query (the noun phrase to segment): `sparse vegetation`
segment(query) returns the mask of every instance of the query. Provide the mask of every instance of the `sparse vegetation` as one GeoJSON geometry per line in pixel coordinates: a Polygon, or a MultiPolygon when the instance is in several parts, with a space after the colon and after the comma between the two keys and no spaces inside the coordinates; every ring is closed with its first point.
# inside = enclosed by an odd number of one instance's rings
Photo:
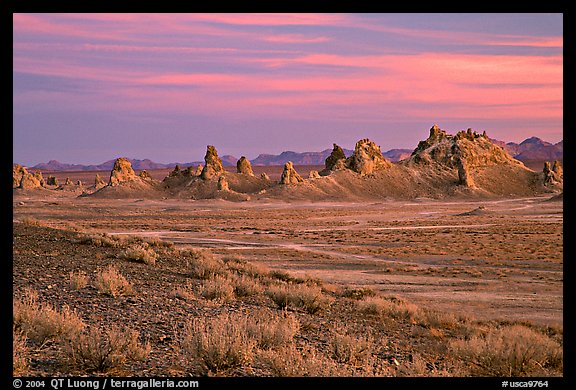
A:
{"type": "Polygon", "coordinates": [[[87,370],[89,372],[107,372],[113,369],[121,367],[128,361],[138,361],[145,360],[151,349],[149,343],[142,343],[138,341],[139,333],[131,329],[122,329],[112,325],[111,327],[102,331],[95,327],[91,327],[85,332],[79,333],[68,341],[66,349],[69,361],[74,367],[87,370]]]}
{"type": "Polygon", "coordinates": [[[389,298],[384,298],[376,296],[377,297],[369,297],[357,303],[360,311],[366,314],[381,316],[385,316],[401,320],[408,320],[414,322],[416,322],[418,318],[422,318],[422,310],[416,305],[395,297],[389,298]]]}
{"type": "Polygon", "coordinates": [[[31,289],[24,289],[21,299],[13,299],[13,324],[16,330],[21,333],[41,347],[49,340],[60,338],[69,338],[80,332],[85,326],[84,322],[76,312],[72,311],[69,307],[65,306],[60,310],[55,309],[52,305],[38,302],[38,293],[31,289]]]}
{"type": "Polygon", "coordinates": [[[96,288],[103,293],[110,296],[115,297],[123,295],[132,295],[134,291],[132,284],[121,274],[115,265],[110,265],[103,269],[99,269],[96,275],[94,282],[96,288]]]}
{"type": "Polygon", "coordinates": [[[75,290],[80,290],[84,288],[88,285],[89,279],[85,271],[77,271],[75,272],[70,272],[69,276],[70,278],[70,287],[75,290]]]}
{"type": "Polygon", "coordinates": [[[300,323],[294,315],[286,313],[282,316],[261,310],[252,314],[251,321],[248,321],[246,330],[251,338],[255,340],[259,348],[265,350],[276,349],[293,343],[294,337],[300,329],[300,323]]]}
{"type": "Polygon", "coordinates": [[[268,287],[265,293],[274,301],[279,308],[300,308],[309,313],[313,314],[325,309],[330,305],[331,299],[322,293],[321,288],[316,286],[308,286],[304,284],[284,284],[282,285],[272,285],[268,287]]]}
{"type": "Polygon", "coordinates": [[[122,252],[121,257],[132,261],[141,262],[153,266],[155,265],[158,258],[158,254],[146,242],[141,244],[132,244],[126,249],[122,252]]]}
{"type": "Polygon", "coordinates": [[[115,236],[104,233],[83,233],[79,235],[78,242],[82,244],[86,244],[91,245],[98,247],[106,247],[117,248],[123,245],[124,241],[125,241],[123,237],[119,236],[115,236]]]}
{"type": "Polygon", "coordinates": [[[263,292],[264,288],[258,279],[244,275],[232,275],[232,282],[234,290],[234,294],[239,298],[257,295],[263,292]]]}
{"type": "MultiPolygon", "coordinates": [[[[511,283],[522,277],[551,283],[542,294],[521,302],[533,305],[550,298],[562,279],[559,249],[563,230],[550,223],[516,223],[521,212],[514,213],[514,223],[476,229],[401,229],[410,223],[396,220],[391,230],[380,231],[388,214],[381,214],[366,223],[375,229],[363,230],[356,204],[351,212],[345,208],[308,209],[274,208],[244,220],[246,208],[229,204],[200,213],[188,204],[167,206],[156,200],[140,199],[115,205],[119,218],[81,219],[96,209],[90,202],[74,208],[69,221],[57,219],[66,201],[59,199],[49,211],[31,214],[37,202],[27,202],[14,209],[47,221],[55,228],[27,228],[25,223],[14,223],[13,371],[15,375],[46,376],[55,375],[186,376],[195,375],[256,376],[563,376],[563,325],[542,326],[513,318],[529,318],[514,307],[509,322],[490,315],[462,317],[473,310],[438,311],[432,299],[439,295],[442,306],[448,302],[442,281],[463,291],[485,282],[486,292],[494,294],[491,283],[501,271],[511,283]],[[130,230],[137,219],[147,235],[174,225],[176,245],[159,239],[93,232],[130,230]],[[191,249],[192,239],[206,236],[230,239],[230,245],[205,244],[213,249],[191,249]],[[430,305],[425,304],[419,289],[431,281],[430,305]],[[143,266],[145,253],[153,253],[155,266],[143,266]],[[71,221],[91,232],[70,232],[71,221]],[[431,261],[416,267],[418,256],[429,256],[431,261]],[[280,230],[275,214],[290,222],[280,230]],[[326,275],[325,281],[303,275],[311,269],[310,275],[326,275]],[[420,296],[417,305],[407,298],[413,292],[420,296]],[[245,246],[240,241],[259,242],[263,245],[245,246]],[[325,220],[340,229],[324,229],[325,220]],[[454,242],[454,257],[445,245],[454,242]],[[309,225],[294,223],[311,217],[309,225]],[[510,264],[502,254],[523,265],[510,264]],[[398,261],[375,261],[398,256],[398,261]],[[129,297],[137,286],[138,297],[129,297]],[[322,247],[334,243],[334,251],[322,247]],[[538,264],[532,271],[527,262],[538,264]],[[494,239],[499,250],[486,239],[494,239]],[[386,296],[390,290],[398,296],[386,296]]],[[[554,318],[554,301],[537,313],[554,318]]],[[[450,223],[430,215],[417,220],[444,225],[450,223]]],[[[375,204],[368,212],[381,209],[375,204]]]]}
{"type": "Polygon", "coordinates": [[[234,287],[231,282],[228,278],[224,276],[216,275],[210,279],[204,280],[200,288],[200,295],[207,299],[211,300],[215,300],[223,303],[232,301],[234,298],[234,287]]]}
{"type": "Polygon", "coordinates": [[[360,366],[368,359],[372,352],[374,341],[370,335],[357,337],[352,335],[346,334],[341,331],[336,331],[332,339],[331,344],[332,356],[335,361],[339,363],[343,363],[360,366]]]}
{"type": "Polygon", "coordinates": [[[471,364],[472,374],[483,376],[503,376],[512,377],[533,375],[537,376],[543,374],[550,369],[561,372],[562,368],[563,355],[562,346],[548,337],[525,326],[519,325],[513,325],[490,331],[483,335],[471,337],[465,340],[456,340],[450,344],[452,352],[461,359],[471,364]]]}
{"type": "Polygon", "coordinates": [[[19,376],[24,375],[29,365],[29,350],[26,343],[26,336],[22,330],[17,330],[13,325],[13,376],[19,376]]]}
{"type": "Polygon", "coordinates": [[[226,273],[226,268],[223,261],[213,256],[210,252],[198,250],[190,250],[183,253],[189,261],[189,267],[191,276],[201,279],[210,279],[217,275],[222,275],[226,273]]]}
{"type": "Polygon", "coordinates": [[[255,340],[250,337],[246,331],[248,316],[228,313],[210,318],[203,317],[194,319],[185,325],[181,338],[181,349],[185,360],[191,363],[191,368],[199,373],[206,374],[210,372],[216,372],[245,365],[252,361],[254,348],[256,344],[255,340]]]}

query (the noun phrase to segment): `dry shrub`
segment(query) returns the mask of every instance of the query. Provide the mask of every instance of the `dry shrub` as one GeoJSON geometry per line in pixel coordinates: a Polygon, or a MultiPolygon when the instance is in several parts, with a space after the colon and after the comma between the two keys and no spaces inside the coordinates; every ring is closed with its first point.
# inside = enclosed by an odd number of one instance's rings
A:
{"type": "Polygon", "coordinates": [[[246,297],[256,295],[262,293],[264,289],[260,282],[252,277],[244,275],[232,275],[232,281],[234,292],[237,297],[246,297]]]}
{"type": "Polygon", "coordinates": [[[22,224],[26,226],[46,227],[50,226],[39,220],[32,217],[24,217],[21,221],[22,224]]]}
{"type": "Polygon", "coordinates": [[[121,237],[117,236],[113,236],[106,233],[94,233],[90,234],[83,234],[78,238],[78,242],[82,244],[86,244],[93,245],[97,247],[108,247],[117,248],[122,246],[125,240],[121,237]]]}
{"type": "Polygon", "coordinates": [[[433,329],[433,328],[446,329],[453,329],[457,327],[459,323],[459,319],[453,314],[435,310],[426,309],[422,309],[419,316],[418,321],[420,325],[433,329]]]}
{"type": "Polygon", "coordinates": [[[395,375],[399,377],[444,377],[463,376],[466,374],[459,371],[458,367],[451,367],[450,371],[444,368],[437,369],[433,364],[428,362],[418,354],[414,354],[411,361],[404,362],[398,367],[395,375]]]}
{"type": "Polygon", "coordinates": [[[405,319],[414,322],[422,316],[421,309],[416,305],[397,298],[368,297],[364,300],[357,303],[359,310],[364,313],[384,317],[390,317],[396,319],[405,319]]]}
{"type": "Polygon", "coordinates": [[[26,344],[26,337],[23,331],[17,329],[13,326],[13,376],[19,376],[25,373],[29,366],[29,356],[30,352],[26,344]]]}
{"type": "Polygon", "coordinates": [[[214,257],[210,252],[197,250],[187,250],[185,255],[191,257],[189,264],[190,273],[194,277],[200,279],[210,279],[217,275],[222,275],[226,274],[226,268],[224,262],[214,257]]]}
{"type": "Polygon", "coordinates": [[[293,283],[298,284],[305,283],[306,281],[305,279],[297,277],[295,277],[284,271],[276,270],[274,270],[269,272],[268,276],[273,279],[274,279],[289,283],[293,283]]]}
{"type": "Polygon", "coordinates": [[[181,286],[176,288],[173,290],[171,295],[177,298],[182,299],[187,301],[191,301],[195,299],[195,295],[193,287],[189,281],[185,286],[181,286]]]}
{"type": "Polygon", "coordinates": [[[314,314],[325,309],[330,305],[331,301],[329,297],[324,295],[320,287],[314,286],[309,286],[302,284],[292,285],[291,283],[286,285],[273,285],[268,288],[265,293],[276,303],[278,307],[283,309],[291,307],[300,308],[311,314],[314,314]]]}
{"type": "Polygon", "coordinates": [[[339,294],[343,297],[357,300],[361,300],[366,298],[367,297],[372,297],[376,295],[376,293],[373,289],[369,288],[355,288],[345,287],[343,291],[339,294]]]}
{"type": "Polygon", "coordinates": [[[234,287],[229,279],[223,276],[217,275],[210,279],[204,280],[202,285],[200,288],[200,295],[207,299],[212,300],[218,301],[223,303],[232,301],[234,298],[234,287]]]}
{"type": "Polygon", "coordinates": [[[256,342],[246,332],[248,317],[244,315],[226,313],[212,318],[195,318],[185,325],[182,333],[180,345],[184,360],[191,363],[193,369],[198,371],[197,373],[204,374],[211,372],[216,372],[249,364],[253,358],[253,352],[256,342]]]}
{"type": "Polygon", "coordinates": [[[255,279],[264,279],[270,275],[270,271],[267,267],[255,264],[247,261],[241,258],[235,257],[229,258],[224,258],[224,262],[229,269],[240,275],[243,275],[251,277],[255,279]]]}
{"type": "Polygon", "coordinates": [[[519,325],[512,325],[489,332],[482,336],[473,336],[466,340],[456,340],[451,343],[450,347],[457,357],[472,364],[471,370],[473,374],[484,376],[506,376],[513,377],[545,374],[549,371],[561,374],[563,365],[563,351],[561,345],[542,334],[525,326],[519,325]]]}
{"type": "Polygon", "coordinates": [[[296,334],[300,328],[300,324],[297,318],[291,314],[279,315],[270,313],[264,310],[250,314],[251,320],[247,322],[247,332],[250,337],[256,341],[259,348],[264,350],[275,349],[291,344],[296,334]]]}
{"type": "Polygon", "coordinates": [[[131,283],[126,280],[115,265],[110,265],[103,269],[98,270],[94,283],[96,288],[103,293],[110,296],[115,297],[122,295],[132,295],[134,292],[131,283]]]}
{"type": "Polygon", "coordinates": [[[88,285],[89,278],[85,272],[83,271],[79,271],[75,272],[70,272],[69,276],[70,278],[70,287],[75,290],[80,290],[84,288],[88,285]]]}
{"type": "Polygon", "coordinates": [[[31,289],[25,289],[21,299],[13,300],[13,324],[17,331],[20,331],[29,339],[42,346],[48,341],[57,338],[69,338],[82,331],[85,325],[79,315],[67,306],[65,306],[59,311],[49,304],[45,303],[44,304],[38,303],[38,296],[37,292],[31,289]]]}
{"type": "Polygon", "coordinates": [[[269,370],[273,376],[282,377],[321,377],[350,376],[355,375],[354,370],[350,369],[349,366],[340,367],[332,360],[323,355],[312,348],[300,350],[293,344],[274,350],[268,350],[259,352],[257,356],[258,362],[269,370]]]}
{"type": "Polygon", "coordinates": [[[371,355],[374,347],[374,343],[373,339],[370,335],[357,337],[340,331],[337,331],[332,339],[330,344],[332,353],[332,357],[336,362],[360,366],[364,364],[371,355]]]}
{"type": "Polygon", "coordinates": [[[146,359],[151,349],[149,343],[142,344],[138,341],[139,333],[131,329],[121,329],[113,325],[111,328],[102,332],[95,327],[91,327],[88,331],[80,333],[68,342],[66,350],[69,360],[74,367],[89,371],[106,372],[116,368],[122,367],[127,361],[141,361],[146,359]]]}
{"type": "Polygon", "coordinates": [[[161,248],[170,249],[174,248],[174,243],[171,241],[166,241],[161,239],[157,237],[147,237],[142,239],[144,243],[145,243],[153,247],[161,248]]]}
{"type": "Polygon", "coordinates": [[[140,244],[132,244],[126,249],[122,253],[120,257],[129,260],[139,262],[149,265],[154,266],[159,255],[146,243],[140,244]]]}

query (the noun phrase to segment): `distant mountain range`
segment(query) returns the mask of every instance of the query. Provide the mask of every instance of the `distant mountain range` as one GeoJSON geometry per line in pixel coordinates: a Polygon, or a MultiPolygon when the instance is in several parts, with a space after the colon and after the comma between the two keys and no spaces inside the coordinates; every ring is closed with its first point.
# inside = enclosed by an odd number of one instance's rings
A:
{"type": "MultiPolygon", "coordinates": [[[[492,142],[506,149],[510,155],[521,161],[540,160],[563,160],[563,140],[555,144],[544,141],[537,137],[530,137],[519,144],[512,142],[506,143],[502,141],[491,139],[492,142]]],[[[324,165],[325,160],[331,153],[333,149],[327,149],[320,152],[301,152],[285,151],[278,155],[262,154],[250,161],[252,165],[262,166],[282,165],[291,160],[295,165],[324,165]]],[[[113,168],[115,160],[110,160],[97,165],[68,164],[53,160],[35,165],[32,169],[48,171],[107,171],[113,168]]],[[[185,163],[157,163],[148,159],[130,159],[133,169],[138,170],[150,170],[172,168],[177,165],[181,167],[196,166],[205,162],[197,161],[185,163]]],[[[397,162],[410,156],[414,149],[392,149],[382,153],[386,158],[393,162],[397,162]]],[[[230,155],[225,155],[221,157],[224,166],[235,166],[238,158],[230,155]]],[[[346,156],[352,155],[353,151],[348,149],[343,149],[346,156]]]]}
{"type": "Polygon", "coordinates": [[[491,139],[492,142],[505,148],[508,152],[511,155],[515,158],[522,161],[535,160],[546,160],[550,161],[563,159],[563,140],[555,144],[544,141],[537,137],[531,137],[518,144],[513,142],[505,143],[501,141],[491,139]]]}

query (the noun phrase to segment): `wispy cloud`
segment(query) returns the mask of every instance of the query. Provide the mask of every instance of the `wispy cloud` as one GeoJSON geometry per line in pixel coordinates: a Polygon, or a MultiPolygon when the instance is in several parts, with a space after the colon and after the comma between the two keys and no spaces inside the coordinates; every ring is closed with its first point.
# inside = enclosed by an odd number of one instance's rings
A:
{"type": "MultiPolygon", "coordinates": [[[[91,117],[154,117],[178,127],[188,128],[196,118],[237,123],[259,120],[282,124],[298,120],[329,121],[335,125],[352,129],[359,123],[377,127],[388,122],[430,121],[437,119],[500,123],[503,129],[514,122],[519,130],[534,123],[554,123],[556,133],[561,134],[563,102],[563,36],[552,29],[535,32],[525,25],[517,31],[508,27],[499,29],[469,28],[461,21],[453,25],[407,23],[411,16],[386,15],[380,18],[357,14],[14,14],[13,62],[14,80],[13,97],[15,118],[26,117],[32,109],[40,118],[57,112],[65,117],[69,111],[74,118],[91,117]]],[[[54,127],[65,131],[75,131],[64,119],[54,127]]]]}

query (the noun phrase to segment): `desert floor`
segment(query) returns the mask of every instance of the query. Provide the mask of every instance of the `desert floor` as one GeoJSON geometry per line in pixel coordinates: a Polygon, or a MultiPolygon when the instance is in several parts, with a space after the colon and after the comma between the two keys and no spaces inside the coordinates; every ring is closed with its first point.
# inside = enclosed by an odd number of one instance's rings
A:
{"type": "Polygon", "coordinates": [[[415,302],[452,311],[469,313],[482,318],[501,318],[557,324],[562,324],[563,202],[547,202],[548,197],[473,202],[469,201],[448,202],[423,199],[405,202],[390,201],[372,204],[255,202],[233,203],[224,201],[148,200],[92,200],[88,198],[58,198],[50,199],[16,195],[14,199],[14,221],[30,217],[54,227],[79,227],[81,231],[154,236],[179,244],[210,248],[216,254],[240,256],[246,260],[293,273],[298,276],[309,275],[336,284],[369,287],[407,298],[415,302]]]}
{"type": "MultiPolygon", "coordinates": [[[[550,196],[515,199],[453,201],[426,199],[356,203],[257,201],[235,203],[218,200],[198,200],[98,199],[69,195],[61,191],[51,195],[13,191],[13,217],[15,229],[13,281],[15,292],[30,285],[48,299],[72,302],[74,307],[106,317],[102,307],[108,306],[120,311],[141,303],[139,299],[107,304],[93,292],[84,293],[95,299],[89,308],[82,309],[83,295],[78,292],[63,293],[57,286],[67,284],[68,272],[85,268],[90,275],[98,266],[110,261],[111,255],[87,251],[86,245],[75,244],[73,239],[68,240],[66,248],[57,246],[63,240],[46,231],[46,226],[74,232],[155,237],[172,242],[178,247],[207,248],[216,255],[239,258],[299,277],[317,278],[337,288],[369,287],[387,296],[399,297],[419,306],[488,321],[518,321],[562,329],[563,313],[563,202],[549,200],[550,196]],[[35,242],[35,232],[47,239],[35,242]],[[28,221],[37,221],[42,227],[35,226],[28,221]],[[50,250],[50,241],[54,242],[54,251],[50,250]]],[[[143,281],[145,276],[158,277],[143,264],[132,264],[127,272],[143,286],[161,282],[157,280],[143,281]]],[[[37,362],[36,373],[61,372],[61,368],[48,367],[37,362]]],[[[159,320],[162,334],[171,332],[167,317],[159,320]]],[[[160,365],[147,373],[156,374],[167,367],[160,365]]],[[[169,281],[179,281],[178,276],[164,276],[169,281]]],[[[174,308],[173,316],[184,315],[174,308]]]]}

